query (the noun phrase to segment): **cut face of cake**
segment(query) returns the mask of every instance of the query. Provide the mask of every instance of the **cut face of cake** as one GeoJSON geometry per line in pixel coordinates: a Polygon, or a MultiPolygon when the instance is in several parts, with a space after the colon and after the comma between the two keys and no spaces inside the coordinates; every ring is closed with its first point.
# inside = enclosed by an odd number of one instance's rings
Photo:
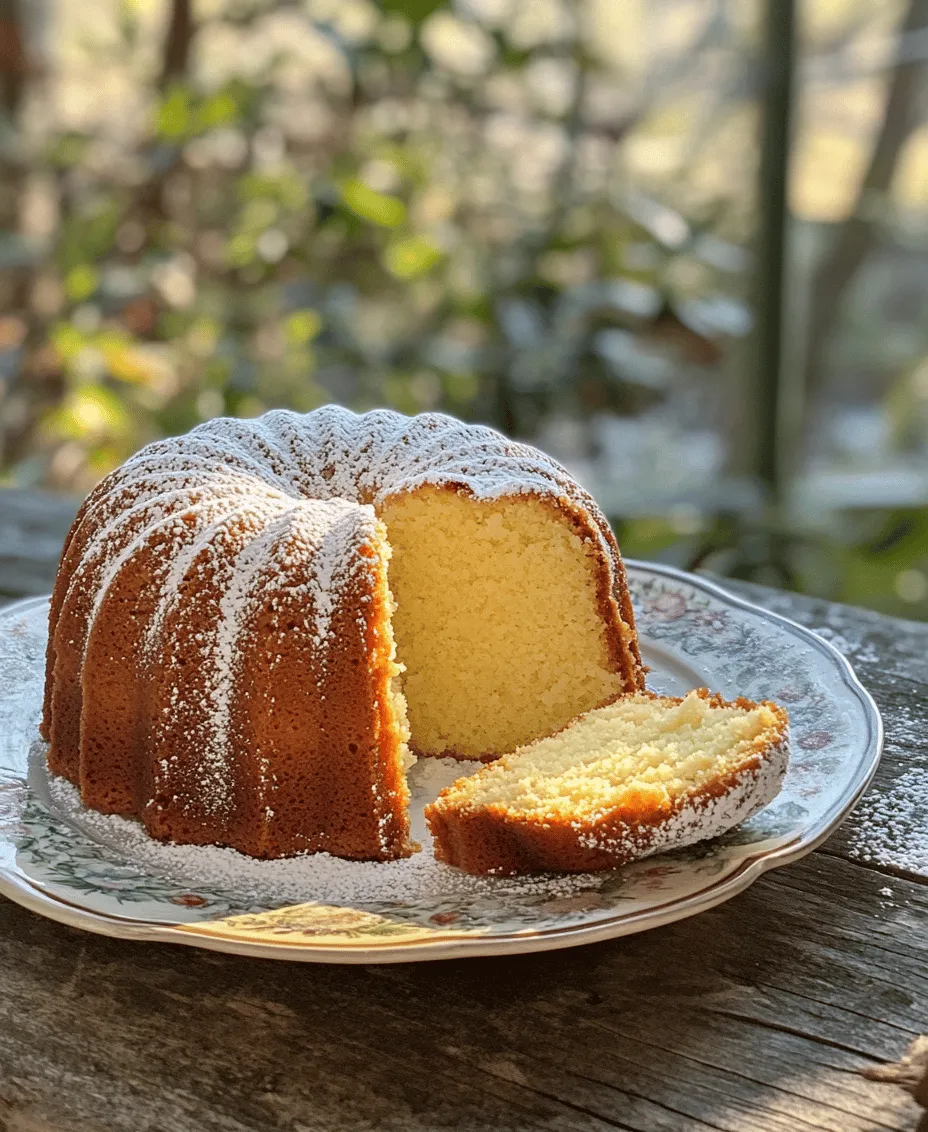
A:
{"type": "Polygon", "coordinates": [[[621,641],[606,633],[608,592],[601,584],[601,552],[592,531],[540,498],[526,495],[482,502],[452,491],[426,487],[387,501],[382,510],[392,549],[388,580],[396,605],[393,624],[399,659],[405,669],[401,684],[407,701],[413,754],[488,760],[559,729],[581,712],[615,699],[633,684],[634,673],[622,667],[621,641]]]}
{"type": "Polygon", "coordinates": [[[439,859],[472,873],[511,874],[552,870],[577,872],[614,867],[643,856],[700,841],[726,832],[771,801],[779,791],[788,765],[788,719],[783,709],[769,702],[726,701],[701,689],[681,699],[639,693],[585,714],[558,733],[522,747],[444,790],[425,811],[439,859]]]}

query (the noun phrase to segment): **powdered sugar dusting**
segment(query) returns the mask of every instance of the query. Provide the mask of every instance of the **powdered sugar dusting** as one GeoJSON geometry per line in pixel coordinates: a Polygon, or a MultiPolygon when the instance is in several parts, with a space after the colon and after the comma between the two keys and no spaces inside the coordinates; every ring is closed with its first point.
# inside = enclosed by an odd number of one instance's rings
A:
{"type": "Polygon", "coordinates": [[[721,794],[708,799],[688,800],[668,819],[648,831],[645,845],[629,831],[625,838],[603,838],[595,834],[580,837],[579,841],[590,848],[603,848],[623,856],[629,854],[635,857],[647,856],[686,846],[721,835],[745,821],[771,802],[780,792],[789,765],[789,741],[787,737],[764,753],[759,765],[749,767],[740,774],[732,787],[721,794]]]}
{"type": "Polygon", "coordinates": [[[206,776],[214,784],[204,799],[208,809],[213,807],[222,812],[226,806],[232,786],[230,769],[227,764],[228,750],[230,705],[237,657],[237,647],[248,600],[253,593],[256,576],[264,566],[273,547],[289,524],[290,516],[286,513],[271,522],[242,551],[238,557],[229,583],[219,602],[219,617],[212,655],[216,676],[207,693],[210,706],[211,722],[208,747],[205,754],[206,776]]]}
{"type": "MultiPolygon", "coordinates": [[[[460,485],[481,500],[528,492],[576,503],[595,518],[594,529],[608,563],[614,558],[604,532],[607,528],[592,500],[553,459],[534,449],[511,441],[488,427],[468,425],[441,414],[422,414],[412,419],[384,409],[360,415],[332,404],[305,416],[279,409],[254,420],[219,418],[202,424],[185,436],[158,441],[144,448],[100,485],[89,502],[86,519],[93,533],[83,552],[83,560],[73,576],[73,588],[91,591],[91,620],[121,568],[172,515],[190,514],[206,504],[231,514],[245,502],[273,513],[296,504],[322,522],[336,517],[324,504],[334,500],[365,506],[428,483],[460,485]]],[[[315,606],[319,611],[318,636],[325,638],[339,591],[328,572],[328,559],[322,555],[316,573],[315,606]]],[[[159,626],[182,578],[200,551],[187,545],[178,546],[154,621],[159,626]]],[[[157,633],[147,633],[148,648],[156,643],[157,633]]]]}
{"type": "MultiPolygon", "coordinates": [[[[353,548],[363,539],[372,537],[375,523],[374,510],[369,506],[356,507],[339,499],[317,504],[308,514],[315,515],[321,510],[329,520],[321,531],[321,539],[313,559],[315,578],[315,635],[318,645],[322,646],[328,639],[331,622],[337,608],[337,598],[341,590],[339,583],[349,572],[353,548]]],[[[326,651],[320,648],[320,662],[325,663],[326,651]]]]}
{"type": "Polygon", "coordinates": [[[866,795],[856,810],[849,854],[867,863],[892,867],[923,876],[928,872],[928,777],[922,769],[913,768],[903,772],[888,789],[866,795]]]}
{"type": "MultiPolygon", "coordinates": [[[[161,595],[145,633],[143,648],[144,654],[151,654],[159,638],[165,619],[178,595],[180,586],[198,557],[208,550],[211,540],[216,537],[217,525],[209,520],[218,519],[227,522],[248,510],[257,513],[255,504],[249,501],[231,508],[222,500],[215,500],[212,508],[188,512],[188,516],[195,518],[200,513],[208,520],[193,539],[189,538],[185,545],[175,545],[171,552],[169,565],[163,582],[161,595]]],[[[268,518],[275,512],[268,507],[265,512],[268,518]]]]}
{"type": "Polygon", "coordinates": [[[344,860],[322,853],[265,861],[250,858],[227,848],[167,844],[151,839],[139,822],[90,810],[82,805],[78,790],[63,778],[49,778],[49,793],[56,812],[94,840],[106,844],[130,866],[195,890],[199,887],[222,891],[243,900],[255,900],[269,907],[304,902],[354,906],[396,900],[404,903],[493,893],[497,897],[534,895],[567,896],[598,885],[598,879],[588,874],[510,878],[478,878],[435,861],[432,843],[421,811],[449,781],[473,770],[452,759],[420,760],[410,773],[412,795],[412,832],[423,848],[410,857],[383,863],[344,860]]]}
{"type": "Polygon", "coordinates": [[[304,416],[278,409],[250,422],[219,418],[197,427],[186,439],[206,451],[219,449],[240,466],[270,468],[286,490],[299,497],[321,499],[343,498],[368,504],[426,483],[461,483],[480,499],[528,491],[549,495],[588,498],[558,463],[533,448],[512,442],[490,428],[466,424],[441,414],[422,414],[412,419],[384,409],[358,415],[332,404],[304,416]]]}

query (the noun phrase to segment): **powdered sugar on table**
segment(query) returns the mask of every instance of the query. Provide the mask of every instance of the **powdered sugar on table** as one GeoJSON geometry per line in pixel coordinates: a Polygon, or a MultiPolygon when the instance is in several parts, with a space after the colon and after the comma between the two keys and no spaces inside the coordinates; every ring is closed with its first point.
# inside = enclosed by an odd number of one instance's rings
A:
{"type": "Polygon", "coordinates": [[[903,772],[886,791],[867,795],[860,804],[848,854],[869,864],[889,866],[921,876],[928,867],[928,780],[921,769],[913,768],[903,772]]]}

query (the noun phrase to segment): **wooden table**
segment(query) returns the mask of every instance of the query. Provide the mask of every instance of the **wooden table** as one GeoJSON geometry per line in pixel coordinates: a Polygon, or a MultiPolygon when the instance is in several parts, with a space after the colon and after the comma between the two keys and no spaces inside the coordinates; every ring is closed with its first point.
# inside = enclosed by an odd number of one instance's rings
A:
{"type": "MultiPolygon", "coordinates": [[[[879,704],[887,729],[886,751],[876,784],[862,805],[824,847],[801,862],[767,875],[744,894],[700,916],[650,933],[574,950],[521,957],[364,968],[312,966],[249,960],[185,948],[114,941],[70,930],[0,899],[0,1132],[206,1132],[514,1129],[767,1132],[913,1130],[925,1111],[903,1087],[873,1080],[928,1028],[928,817],[912,799],[915,775],[928,776],[928,626],[766,589],[732,584],[732,588],[821,632],[847,653],[879,704]]],[[[47,592],[74,503],[26,493],[0,493],[0,591],[7,595],[47,592]]]]}

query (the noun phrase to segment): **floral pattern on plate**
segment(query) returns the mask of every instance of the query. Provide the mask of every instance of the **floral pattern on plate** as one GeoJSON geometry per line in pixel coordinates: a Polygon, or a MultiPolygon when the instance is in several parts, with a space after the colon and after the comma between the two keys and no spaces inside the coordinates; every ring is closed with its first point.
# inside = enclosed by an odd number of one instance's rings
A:
{"type": "MultiPolygon", "coordinates": [[[[793,756],[782,793],[771,805],[726,836],[616,870],[573,879],[570,883],[484,879],[465,893],[399,894],[391,900],[326,902],[274,900],[231,884],[201,884],[196,877],[171,879],[125,853],[57,807],[50,790],[43,743],[36,738],[44,676],[47,600],[34,599],[0,611],[0,891],[54,918],[111,935],[176,941],[284,958],[366,962],[558,947],[645,929],[712,905],[745,887],[766,868],[795,859],[819,843],[855,803],[875,771],[882,739],[879,714],[839,653],[807,630],[736,599],[707,581],[665,567],[629,563],[629,578],[650,688],[673,694],[704,684],[730,698],[776,699],[790,710],[793,756]]],[[[432,795],[413,779],[413,812],[419,812],[432,795]]]]}

